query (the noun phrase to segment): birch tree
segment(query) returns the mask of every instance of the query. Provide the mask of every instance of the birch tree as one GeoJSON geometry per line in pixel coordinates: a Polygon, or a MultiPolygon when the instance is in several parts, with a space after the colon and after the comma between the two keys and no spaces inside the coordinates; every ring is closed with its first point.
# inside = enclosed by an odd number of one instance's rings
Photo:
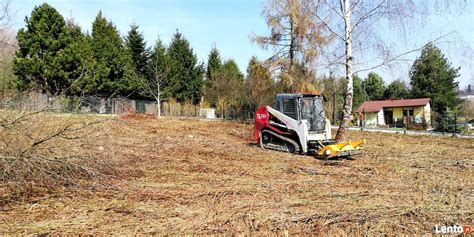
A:
{"type": "Polygon", "coordinates": [[[157,116],[160,117],[161,115],[161,102],[164,98],[168,96],[167,87],[169,83],[170,65],[170,61],[166,52],[166,49],[161,40],[157,40],[156,44],[152,52],[148,65],[149,77],[141,77],[143,90],[142,90],[146,96],[153,97],[157,104],[157,116]]]}
{"type": "Polygon", "coordinates": [[[9,33],[11,25],[10,4],[10,0],[1,0],[0,3],[0,48],[9,47],[14,47],[14,46],[11,42],[9,35],[9,33]]]}
{"type": "Polygon", "coordinates": [[[15,87],[16,80],[12,69],[12,61],[14,53],[17,48],[17,46],[13,32],[11,31],[10,0],[0,0],[0,90],[6,88],[15,87]]]}
{"type": "MultiPolygon", "coordinates": [[[[402,35],[406,34],[406,26],[420,20],[424,15],[428,13],[428,4],[418,3],[412,0],[377,0],[373,1],[361,0],[320,0],[317,8],[314,8],[312,13],[331,33],[335,38],[334,44],[324,50],[321,58],[331,70],[343,66],[347,83],[343,108],[343,118],[336,135],[336,140],[341,141],[346,139],[347,129],[352,118],[353,96],[353,75],[359,72],[368,71],[382,66],[386,66],[403,59],[403,56],[422,49],[424,44],[404,52],[392,52],[393,45],[384,42],[384,30],[388,29],[391,34],[398,33],[402,35]],[[371,59],[369,55],[375,55],[371,59]]],[[[432,42],[438,40],[439,39],[432,39],[427,42],[432,42]]]]}

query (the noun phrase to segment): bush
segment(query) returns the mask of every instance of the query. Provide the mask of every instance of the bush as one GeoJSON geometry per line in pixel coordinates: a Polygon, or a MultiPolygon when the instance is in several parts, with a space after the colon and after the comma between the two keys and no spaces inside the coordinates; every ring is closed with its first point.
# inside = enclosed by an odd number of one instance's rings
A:
{"type": "Polygon", "coordinates": [[[425,123],[421,124],[410,124],[408,127],[409,130],[422,131],[427,129],[427,124],[425,123]]]}
{"type": "Polygon", "coordinates": [[[436,116],[435,130],[439,132],[454,132],[455,128],[456,120],[456,116],[454,112],[448,109],[439,113],[437,117],[436,116]]]}
{"type": "Polygon", "coordinates": [[[457,132],[461,134],[468,135],[472,133],[473,132],[468,129],[469,128],[463,127],[458,127],[457,130],[457,132]]]}

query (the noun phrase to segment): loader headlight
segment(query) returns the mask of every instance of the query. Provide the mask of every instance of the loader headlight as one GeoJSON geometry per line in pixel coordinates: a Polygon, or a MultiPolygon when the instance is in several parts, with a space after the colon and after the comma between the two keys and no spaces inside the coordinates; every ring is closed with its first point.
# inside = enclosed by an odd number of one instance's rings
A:
{"type": "Polygon", "coordinates": [[[329,150],[327,150],[323,153],[327,156],[331,155],[331,151],[329,150]]]}

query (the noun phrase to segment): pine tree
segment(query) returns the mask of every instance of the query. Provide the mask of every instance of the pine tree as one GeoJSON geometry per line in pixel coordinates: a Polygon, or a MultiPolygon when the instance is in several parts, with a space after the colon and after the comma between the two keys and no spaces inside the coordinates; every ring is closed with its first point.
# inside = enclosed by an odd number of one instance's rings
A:
{"type": "Polygon", "coordinates": [[[384,93],[384,98],[387,99],[402,99],[410,98],[411,96],[410,92],[408,90],[406,85],[400,80],[396,80],[389,84],[384,93]]]}
{"type": "Polygon", "coordinates": [[[26,17],[25,21],[26,27],[19,30],[17,34],[19,49],[16,53],[13,63],[14,72],[24,84],[52,95],[57,95],[68,91],[72,81],[80,79],[83,75],[83,68],[84,64],[83,55],[84,51],[80,49],[79,43],[84,36],[78,27],[71,25],[69,28],[64,19],[57,10],[45,3],[40,6],[35,7],[31,14],[30,18],[26,17]]]}
{"type": "Polygon", "coordinates": [[[99,12],[93,23],[92,30],[92,47],[94,54],[94,58],[97,63],[95,69],[96,76],[94,86],[96,89],[96,93],[109,96],[113,96],[117,95],[128,96],[132,95],[136,90],[139,85],[133,66],[131,56],[128,50],[127,50],[119,33],[115,26],[104,17],[102,16],[102,12],[99,12]]]}
{"type": "Polygon", "coordinates": [[[202,64],[198,64],[197,57],[193,52],[193,50],[190,46],[188,41],[177,31],[174,36],[168,50],[168,53],[171,65],[170,76],[170,91],[173,97],[180,103],[184,103],[185,101],[189,101],[196,105],[201,100],[202,89],[204,82],[203,78],[204,74],[204,67],[202,64]]]}
{"type": "Polygon", "coordinates": [[[383,99],[385,88],[383,79],[376,73],[372,72],[370,72],[364,82],[363,81],[363,86],[367,95],[367,99],[370,100],[379,100],[383,99]]]}
{"type": "Polygon", "coordinates": [[[126,38],[126,45],[131,55],[133,65],[135,69],[137,76],[142,77],[147,77],[147,66],[150,52],[147,49],[145,40],[142,33],[138,31],[138,25],[132,24],[129,32],[126,38]]]}
{"type": "Polygon", "coordinates": [[[442,114],[448,109],[456,109],[461,102],[457,94],[457,90],[458,84],[455,80],[459,75],[460,68],[454,68],[448,61],[438,48],[432,44],[427,44],[422,50],[420,57],[416,59],[410,71],[410,83],[412,87],[412,94],[414,98],[431,98],[434,110],[440,114],[442,114]]]}

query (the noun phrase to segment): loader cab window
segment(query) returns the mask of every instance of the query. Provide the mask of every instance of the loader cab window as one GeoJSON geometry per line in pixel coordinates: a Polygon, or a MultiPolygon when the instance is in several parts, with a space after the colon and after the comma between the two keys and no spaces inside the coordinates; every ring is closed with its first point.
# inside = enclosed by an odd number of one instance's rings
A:
{"type": "Polygon", "coordinates": [[[307,120],[309,130],[313,131],[320,130],[324,130],[325,126],[325,117],[323,99],[320,97],[304,97],[300,99],[300,106],[301,112],[300,116],[302,120],[307,120]]]}
{"type": "Polygon", "coordinates": [[[301,109],[301,118],[304,119],[310,119],[313,112],[313,110],[312,112],[314,106],[313,99],[311,98],[302,98],[301,101],[300,105],[301,109]]]}
{"type": "Polygon", "coordinates": [[[293,98],[283,98],[282,101],[283,109],[283,113],[288,116],[296,120],[297,119],[296,106],[295,99],[293,98]]]}

